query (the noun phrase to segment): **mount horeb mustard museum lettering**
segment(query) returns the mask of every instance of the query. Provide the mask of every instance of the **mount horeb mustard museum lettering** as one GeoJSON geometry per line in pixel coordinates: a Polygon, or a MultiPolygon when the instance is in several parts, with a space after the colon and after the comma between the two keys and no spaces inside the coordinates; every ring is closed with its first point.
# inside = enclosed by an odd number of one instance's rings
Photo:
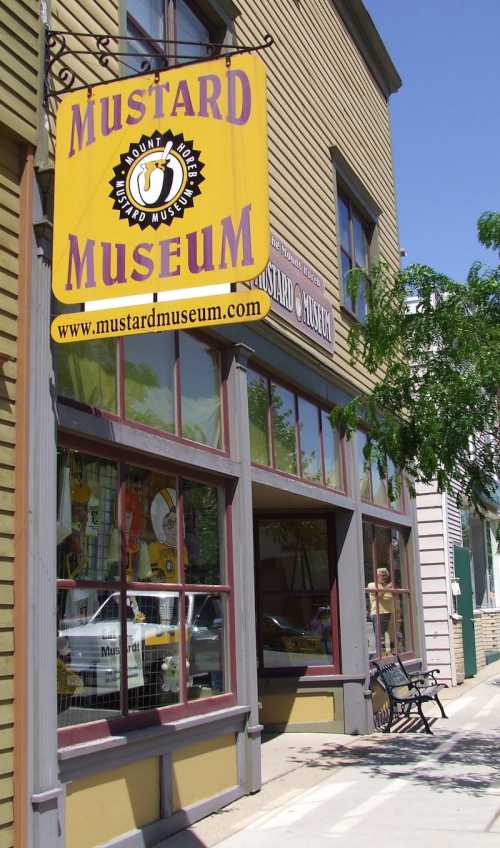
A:
{"type": "Polygon", "coordinates": [[[259,58],[249,54],[231,58],[229,66],[224,58],[119,81],[67,94],[60,104],[57,117],[53,271],[53,290],[57,299],[68,304],[204,285],[251,280],[264,270],[269,258],[268,185],[265,66],[259,58]]]}

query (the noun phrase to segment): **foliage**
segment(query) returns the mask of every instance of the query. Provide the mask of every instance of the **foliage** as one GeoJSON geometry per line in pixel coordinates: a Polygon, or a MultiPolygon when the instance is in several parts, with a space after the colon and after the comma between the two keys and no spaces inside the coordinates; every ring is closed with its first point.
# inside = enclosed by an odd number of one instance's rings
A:
{"type": "MultiPolygon", "coordinates": [[[[460,284],[424,265],[415,264],[396,273],[387,264],[381,263],[371,270],[368,291],[368,317],[364,323],[357,323],[351,330],[349,340],[352,360],[363,364],[378,379],[371,394],[355,397],[347,406],[335,410],[331,420],[342,425],[350,437],[362,418],[369,429],[369,439],[364,452],[367,463],[375,461],[382,476],[389,479],[389,489],[395,482],[388,471],[388,456],[405,472],[413,492],[415,483],[437,481],[438,490],[451,492],[458,490],[481,511],[479,496],[494,492],[500,464],[499,429],[500,345],[500,268],[491,269],[476,263],[472,266],[466,284],[460,284]]],[[[499,246],[500,214],[487,213],[477,225],[486,245],[499,246]]],[[[360,273],[352,271],[348,283],[355,297],[360,273]]]]}
{"type": "Polygon", "coordinates": [[[500,213],[486,212],[478,219],[478,237],[481,243],[486,247],[496,250],[500,250],[500,213]]]}

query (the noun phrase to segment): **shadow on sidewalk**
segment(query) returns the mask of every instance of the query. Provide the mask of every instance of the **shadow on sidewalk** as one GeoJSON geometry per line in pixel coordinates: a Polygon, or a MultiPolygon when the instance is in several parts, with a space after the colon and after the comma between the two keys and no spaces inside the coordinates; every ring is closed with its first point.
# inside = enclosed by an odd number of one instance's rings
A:
{"type": "Polygon", "coordinates": [[[500,792],[500,739],[498,733],[471,733],[457,739],[454,747],[447,752],[437,753],[437,763],[432,756],[434,752],[447,738],[416,734],[392,735],[382,736],[378,734],[364,739],[352,746],[329,744],[320,750],[313,750],[303,747],[287,760],[291,763],[300,764],[304,767],[325,770],[355,766],[371,777],[385,777],[389,779],[405,778],[416,785],[425,786],[436,791],[453,791],[477,796],[494,787],[500,792]]]}

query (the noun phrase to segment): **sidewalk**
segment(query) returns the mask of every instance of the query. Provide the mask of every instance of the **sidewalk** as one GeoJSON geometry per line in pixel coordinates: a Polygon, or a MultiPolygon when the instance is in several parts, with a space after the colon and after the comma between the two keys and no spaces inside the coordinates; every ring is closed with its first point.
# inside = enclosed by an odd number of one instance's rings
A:
{"type": "MultiPolygon", "coordinates": [[[[500,845],[500,821],[497,817],[500,800],[500,661],[486,667],[475,678],[442,693],[449,721],[438,719],[439,711],[426,705],[426,715],[434,717],[432,737],[420,732],[407,732],[388,735],[377,733],[365,737],[319,734],[286,734],[264,738],[262,749],[263,786],[261,792],[241,799],[184,831],[164,841],[158,848],[210,848],[224,841],[224,848],[271,847],[291,846],[299,835],[304,841],[303,820],[317,808],[328,831],[327,839],[315,820],[311,819],[310,830],[316,833],[315,842],[336,840],[339,847],[345,845],[371,845],[374,830],[362,834],[363,816],[383,802],[391,802],[391,817],[396,792],[401,793],[399,804],[406,812],[406,824],[411,825],[411,833],[404,832],[405,816],[396,815],[391,827],[399,832],[399,845],[428,844],[433,831],[426,827],[421,843],[413,842],[415,827],[413,805],[420,809],[418,822],[426,821],[424,813],[436,806],[436,829],[442,831],[440,821],[445,815],[447,827],[441,835],[440,848],[447,844],[448,835],[455,846],[478,847],[480,835],[485,844],[500,845]],[[360,842],[348,843],[349,833],[356,826],[360,842]],[[476,823],[484,829],[464,837],[476,823]],[[456,833],[452,822],[460,822],[459,809],[464,819],[456,833]]],[[[393,843],[384,838],[386,848],[393,843]]]]}

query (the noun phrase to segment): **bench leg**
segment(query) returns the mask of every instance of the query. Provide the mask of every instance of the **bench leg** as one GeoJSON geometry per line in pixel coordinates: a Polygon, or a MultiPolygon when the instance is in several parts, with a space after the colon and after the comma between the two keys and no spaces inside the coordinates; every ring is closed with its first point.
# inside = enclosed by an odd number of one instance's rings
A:
{"type": "Polygon", "coordinates": [[[424,724],[426,733],[433,735],[427,720],[424,714],[423,715],[422,707],[420,702],[417,702],[417,708],[419,715],[422,720],[424,724]]]}
{"type": "Polygon", "coordinates": [[[448,717],[445,712],[442,704],[437,694],[435,697],[435,701],[436,701],[440,709],[442,717],[447,719],[448,717]]]}
{"type": "Polygon", "coordinates": [[[390,703],[390,713],[388,722],[385,728],[384,729],[384,733],[390,733],[390,730],[393,722],[394,716],[394,707],[392,703],[390,703]]]}

